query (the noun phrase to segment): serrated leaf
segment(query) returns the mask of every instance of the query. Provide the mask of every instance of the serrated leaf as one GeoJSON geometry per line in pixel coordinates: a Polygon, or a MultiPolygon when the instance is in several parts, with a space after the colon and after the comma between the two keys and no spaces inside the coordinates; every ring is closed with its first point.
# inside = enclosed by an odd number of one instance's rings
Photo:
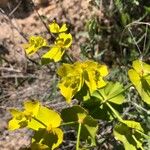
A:
{"type": "Polygon", "coordinates": [[[31,148],[33,150],[41,150],[39,149],[49,150],[47,149],[54,150],[56,148],[62,143],[63,139],[63,134],[62,130],[58,128],[54,128],[51,132],[45,131],[47,130],[42,130],[36,131],[32,139],[32,143],[31,148]]]}
{"type": "Polygon", "coordinates": [[[140,95],[142,99],[145,103],[150,104],[150,65],[149,65],[145,63],[140,60],[135,60],[134,62],[133,60],[133,65],[132,65],[134,69],[130,69],[128,72],[128,73],[130,80],[137,90],[140,95]]]}
{"type": "MultiPolygon", "coordinates": [[[[61,115],[63,119],[64,122],[75,122],[83,124],[81,126],[81,139],[86,140],[89,144],[93,145],[97,144],[95,142],[95,138],[98,127],[97,121],[90,116],[88,115],[87,111],[83,108],[79,106],[72,106],[74,107],[64,109],[62,110],[61,115]]],[[[77,129],[77,125],[73,125],[76,127],[77,129]]]]}
{"type": "Polygon", "coordinates": [[[124,90],[122,84],[121,84],[118,82],[115,83],[109,82],[106,86],[94,92],[92,95],[93,96],[99,99],[100,101],[105,102],[107,101],[110,102],[120,105],[118,104],[122,104],[124,99],[125,99],[123,94],[122,93],[124,90]]]}

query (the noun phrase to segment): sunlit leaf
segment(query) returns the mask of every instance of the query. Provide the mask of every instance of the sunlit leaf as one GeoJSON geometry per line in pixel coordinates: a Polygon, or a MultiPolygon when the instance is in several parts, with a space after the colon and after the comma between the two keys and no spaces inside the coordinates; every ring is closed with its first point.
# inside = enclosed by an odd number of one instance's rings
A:
{"type": "Polygon", "coordinates": [[[123,86],[123,85],[118,82],[115,83],[109,82],[106,86],[94,92],[92,95],[93,96],[97,98],[103,102],[109,101],[110,102],[117,104],[122,104],[124,99],[125,99],[122,93],[124,91],[123,86]]]}
{"type": "Polygon", "coordinates": [[[133,84],[137,90],[140,95],[142,99],[142,100],[148,104],[150,104],[150,65],[149,65],[145,63],[140,60],[136,60],[132,63],[134,64],[132,65],[134,69],[130,69],[128,72],[128,73],[130,80],[133,84]]]}
{"type": "Polygon", "coordinates": [[[81,139],[85,140],[86,141],[92,145],[96,146],[96,141],[95,139],[98,128],[98,124],[97,121],[90,116],[86,116],[81,127],[81,139]]]}
{"type": "Polygon", "coordinates": [[[29,40],[29,43],[25,44],[24,45],[25,50],[27,55],[31,56],[32,55],[35,53],[41,48],[45,46],[47,46],[47,41],[43,38],[40,36],[31,36],[29,40]]]}
{"type": "Polygon", "coordinates": [[[44,61],[44,59],[54,60],[54,62],[57,62],[61,60],[63,55],[64,55],[64,54],[66,50],[66,49],[70,47],[72,43],[72,36],[69,32],[69,34],[64,33],[60,33],[57,38],[55,42],[55,45],[46,53],[42,56],[42,60],[44,61]]]}
{"type": "Polygon", "coordinates": [[[137,150],[139,148],[143,150],[145,149],[142,146],[142,139],[143,139],[142,135],[135,131],[137,131],[137,130],[142,132],[144,131],[141,125],[140,124],[140,123],[133,121],[127,120],[123,120],[125,121],[116,125],[113,131],[115,138],[123,143],[125,150],[137,150]]]}
{"type": "Polygon", "coordinates": [[[138,130],[142,132],[144,132],[144,131],[140,123],[132,120],[124,120],[123,123],[125,124],[130,128],[138,130]]]}
{"type": "Polygon", "coordinates": [[[68,103],[70,103],[72,98],[73,98],[73,97],[77,92],[80,86],[79,83],[80,85],[80,79],[78,77],[74,76],[70,77],[72,78],[68,77],[62,79],[64,80],[61,80],[61,81],[58,85],[61,91],[61,93],[65,98],[68,103]]]}
{"type": "Polygon", "coordinates": [[[137,150],[136,145],[136,143],[132,137],[132,134],[130,129],[126,126],[122,124],[117,124],[119,125],[116,125],[113,131],[113,133],[116,139],[117,140],[121,141],[123,143],[125,150],[137,150]]]}
{"type": "Polygon", "coordinates": [[[23,117],[19,116],[20,117],[22,118],[19,119],[15,117],[10,120],[8,124],[8,130],[16,130],[17,129],[26,127],[28,124],[28,123],[25,117],[21,116],[23,117]]]}

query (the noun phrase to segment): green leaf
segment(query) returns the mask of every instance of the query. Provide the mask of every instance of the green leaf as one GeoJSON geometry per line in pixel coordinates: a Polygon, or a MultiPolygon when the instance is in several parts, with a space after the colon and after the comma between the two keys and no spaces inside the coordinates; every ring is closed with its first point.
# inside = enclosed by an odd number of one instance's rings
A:
{"type": "Polygon", "coordinates": [[[123,123],[125,124],[130,128],[138,130],[142,132],[144,132],[144,131],[140,123],[132,120],[124,120],[123,123]]]}
{"type": "Polygon", "coordinates": [[[113,133],[116,139],[117,140],[121,141],[123,143],[125,150],[137,150],[136,145],[136,143],[132,137],[132,133],[131,131],[126,125],[122,124],[117,124],[119,125],[116,125],[113,131],[113,133]]]}
{"type": "Polygon", "coordinates": [[[139,148],[143,150],[145,149],[142,146],[142,142],[144,133],[144,129],[143,128],[139,122],[137,122],[130,120],[123,120],[123,122],[119,124],[116,125],[113,131],[114,135],[116,139],[117,140],[121,141],[123,144],[125,148],[125,150],[130,150],[128,149],[135,150],[139,148]],[[142,132],[143,134],[141,134],[142,132]]]}
{"type": "Polygon", "coordinates": [[[90,142],[90,145],[96,146],[96,143],[95,138],[98,128],[98,126],[97,121],[90,116],[89,116],[85,117],[85,118],[81,127],[81,139],[82,139],[88,142],[89,144],[90,142]]]}
{"type": "Polygon", "coordinates": [[[77,105],[69,108],[67,108],[62,110],[61,115],[64,122],[82,122],[87,115],[88,114],[86,110],[80,106],[77,105]]]}
{"type": "Polygon", "coordinates": [[[32,143],[31,148],[33,150],[42,150],[40,149],[47,150],[54,150],[56,148],[62,143],[63,139],[63,134],[62,130],[58,128],[54,128],[51,132],[47,132],[49,131],[42,129],[44,130],[40,130],[36,131],[32,139],[32,143]]]}
{"type": "Polygon", "coordinates": [[[119,105],[120,104],[122,104],[124,99],[125,99],[123,95],[122,94],[123,90],[124,91],[122,84],[121,84],[118,82],[115,83],[109,82],[106,86],[100,89],[99,89],[92,94],[92,96],[97,98],[101,101],[104,102],[108,101],[119,105]]]}
{"type": "MultiPolygon", "coordinates": [[[[88,115],[87,111],[83,108],[79,106],[72,106],[74,107],[64,109],[62,110],[61,115],[64,122],[75,122],[80,123],[82,124],[81,129],[81,139],[85,140],[92,145],[96,145],[95,140],[96,133],[98,129],[98,126],[97,121],[90,116],[88,115]]],[[[77,129],[77,127],[79,126],[75,125],[76,129],[77,129]]]]}
{"type": "Polygon", "coordinates": [[[132,65],[134,69],[130,69],[128,72],[128,73],[130,80],[137,90],[140,95],[142,99],[145,103],[150,104],[150,65],[149,65],[145,63],[140,60],[135,60],[132,65]]]}

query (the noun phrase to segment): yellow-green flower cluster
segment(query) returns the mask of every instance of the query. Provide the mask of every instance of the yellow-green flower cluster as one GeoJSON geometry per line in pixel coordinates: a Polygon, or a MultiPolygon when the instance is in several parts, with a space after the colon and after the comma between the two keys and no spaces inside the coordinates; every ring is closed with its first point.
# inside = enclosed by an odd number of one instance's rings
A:
{"type": "Polygon", "coordinates": [[[89,88],[90,93],[92,93],[97,89],[102,87],[106,85],[106,83],[103,79],[108,73],[107,66],[96,63],[98,62],[90,61],[86,61],[82,62],[76,62],[73,64],[64,64],[59,68],[57,73],[61,78],[61,79],[58,86],[59,86],[61,93],[66,99],[67,102],[69,103],[76,93],[80,91],[84,84],[89,88]]]}
{"type": "Polygon", "coordinates": [[[29,43],[25,44],[24,47],[27,55],[31,56],[32,55],[37,52],[37,51],[43,47],[51,47],[49,51],[45,53],[42,57],[42,59],[49,59],[55,61],[53,62],[57,62],[60,61],[66,50],[67,49],[71,46],[72,42],[72,35],[70,33],[66,33],[68,29],[66,25],[67,24],[63,24],[61,28],[56,22],[54,22],[49,25],[49,29],[51,33],[58,34],[58,36],[55,41],[53,45],[51,46],[49,46],[47,41],[43,38],[40,36],[31,36],[29,40],[29,43]]]}
{"type": "Polygon", "coordinates": [[[27,127],[36,131],[34,132],[36,133],[32,140],[32,146],[34,147],[44,145],[44,147],[51,147],[49,148],[54,149],[57,147],[62,143],[63,139],[63,131],[59,128],[58,128],[60,125],[62,120],[59,114],[53,110],[50,109],[41,105],[38,101],[28,101],[24,102],[24,110],[22,111],[15,109],[11,109],[10,112],[12,114],[13,118],[9,121],[8,128],[10,130],[15,130],[20,128],[27,127]],[[49,136],[51,137],[51,141],[47,142],[50,143],[45,145],[47,138],[45,137],[49,136]],[[37,137],[36,134],[41,134],[41,132],[44,134],[37,137]]]}

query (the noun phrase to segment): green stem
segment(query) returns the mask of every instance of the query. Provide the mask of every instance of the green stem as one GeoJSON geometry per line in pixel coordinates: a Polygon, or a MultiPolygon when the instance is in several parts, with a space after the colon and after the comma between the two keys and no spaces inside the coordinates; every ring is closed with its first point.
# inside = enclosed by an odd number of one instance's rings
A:
{"type": "Polygon", "coordinates": [[[72,125],[72,124],[76,124],[78,122],[73,121],[75,122],[72,122],[62,123],[61,126],[72,125]]]}
{"type": "Polygon", "coordinates": [[[65,54],[69,60],[72,64],[74,63],[71,57],[66,53],[65,54]]]}
{"type": "Polygon", "coordinates": [[[47,125],[46,125],[42,122],[36,118],[34,117],[32,117],[33,119],[41,124],[45,127],[47,127],[47,125]]]}
{"type": "Polygon", "coordinates": [[[80,138],[81,128],[82,124],[80,122],[78,128],[77,141],[76,146],[76,150],[79,150],[80,138]]]}
{"type": "Polygon", "coordinates": [[[132,135],[132,137],[136,143],[138,148],[141,148],[139,149],[144,150],[141,143],[136,139],[135,135],[132,135]]]}
{"type": "Polygon", "coordinates": [[[106,103],[106,104],[111,110],[120,122],[123,122],[123,120],[119,115],[117,111],[107,102],[106,103]]]}
{"type": "Polygon", "coordinates": [[[150,136],[149,136],[138,130],[135,131],[137,132],[143,136],[144,138],[149,139],[150,139],[150,136]]]}

